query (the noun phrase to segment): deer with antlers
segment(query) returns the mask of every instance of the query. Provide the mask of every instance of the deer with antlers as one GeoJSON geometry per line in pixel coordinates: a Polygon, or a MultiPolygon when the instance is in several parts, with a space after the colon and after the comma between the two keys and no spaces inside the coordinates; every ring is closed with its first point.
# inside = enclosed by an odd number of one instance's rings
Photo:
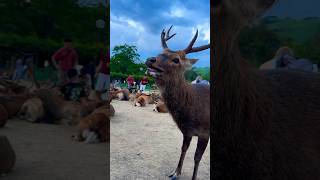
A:
{"type": "Polygon", "coordinates": [[[185,50],[175,51],[169,49],[166,42],[177,34],[169,35],[172,26],[168,29],[167,33],[163,30],[161,34],[161,41],[163,49],[164,49],[162,53],[155,57],[151,57],[147,59],[146,64],[148,68],[148,73],[155,78],[155,81],[160,90],[165,103],[176,124],[183,134],[183,146],[182,144],[180,159],[176,170],[170,175],[171,179],[175,179],[181,175],[181,171],[185,155],[193,136],[198,136],[198,140],[197,147],[194,158],[194,170],[192,179],[195,180],[197,176],[198,167],[203,154],[207,146],[210,135],[210,85],[194,84],[192,85],[187,82],[184,77],[184,72],[197,62],[197,59],[189,59],[185,56],[190,53],[196,52],[208,49],[211,45],[206,45],[198,47],[193,47],[198,35],[198,30],[188,46],[185,50]]]}

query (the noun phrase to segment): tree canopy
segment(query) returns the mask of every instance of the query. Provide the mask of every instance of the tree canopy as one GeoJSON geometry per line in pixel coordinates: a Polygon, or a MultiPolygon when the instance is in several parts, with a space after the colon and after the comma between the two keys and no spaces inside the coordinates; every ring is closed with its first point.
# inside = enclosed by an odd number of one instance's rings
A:
{"type": "Polygon", "coordinates": [[[42,59],[48,59],[54,51],[62,45],[62,40],[66,37],[70,37],[74,42],[76,48],[80,56],[80,61],[93,56],[98,53],[100,48],[106,49],[109,41],[109,13],[107,13],[109,6],[97,5],[93,6],[80,5],[77,0],[57,0],[53,1],[49,0],[16,0],[12,1],[4,1],[0,2],[0,12],[2,13],[0,17],[0,52],[3,47],[21,50],[34,51],[38,52],[43,55],[42,59]],[[103,29],[98,29],[96,26],[96,20],[103,19],[106,25],[103,29]]]}

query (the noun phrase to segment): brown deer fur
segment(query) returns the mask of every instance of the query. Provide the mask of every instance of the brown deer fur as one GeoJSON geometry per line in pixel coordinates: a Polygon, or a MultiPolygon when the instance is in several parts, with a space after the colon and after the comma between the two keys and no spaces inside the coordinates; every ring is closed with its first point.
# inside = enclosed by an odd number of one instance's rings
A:
{"type": "Polygon", "coordinates": [[[167,107],[163,101],[159,101],[154,104],[154,109],[152,110],[160,113],[167,113],[168,112],[168,108],[167,107]]]}
{"type": "Polygon", "coordinates": [[[315,73],[284,70],[278,70],[260,71],[250,66],[241,56],[238,45],[237,37],[243,27],[260,15],[276,1],[274,0],[216,0],[211,15],[214,26],[212,30],[214,47],[214,58],[212,72],[213,87],[212,102],[212,116],[214,124],[212,125],[213,139],[212,152],[213,162],[212,167],[214,179],[233,180],[237,179],[254,180],[279,180],[290,179],[301,180],[320,179],[320,146],[319,142],[320,134],[320,75],[315,73]]]}
{"type": "Polygon", "coordinates": [[[2,105],[0,103],[0,128],[4,126],[5,126],[6,122],[8,121],[9,115],[6,108],[2,105]]]}
{"type": "Polygon", "coordinates": [[[169,49],[166,44],[166,41],[170,39],[169,34],[170,28],[167,33],[167,37],[165,40],[165,32],[163,31],[161,35],[162,44],[164,51],[156,57],[147,58],[146,64],[148,67],[149,74],[153,76],[157,85],[159,88],[164,101],[173,119],[183,135],[183,143],[179,163],[174,173],[170,175],[171,179],[175,179],[180,175],[185,155],[193,136],[198,136],[198,143],[194,159],[195,163],[192,180],[195,180],[197,176],[198,166],[205,150],[210,136],[210,88],[208,85],[198,84],[191,85],[184,79],[184,72],[194,64],[197,60],[193,59],[187,59],[186,54],[206,49],[211,47],[207,45],[202,47],[194,48],[192,47],[197,37],[198,31],[186,50],[175,52],[169,49]]]}
{"type": "Polygon", "coordinates": [[[0,98],[0,104],[2,104],[7,110],[9,117],[10,118],[11,118],[17,115],[17,114],[24,103],[24,102],[32,96],[29,95],[10,95],[12,96],[8,96],[5,98],[0,98]]]}
{"type": "Polygon", "coordinates": [[[20,118],[20,119],[24,119],[31,122],[36,122],[44,117],[45,112],[42,100],[39,98],[30,98],[23,104],[18,114],[20,118]]]}
{"type": "Polygon", "coordinates": [[[71,125],[77,124],[77,122],[78,118],[82,117],[88,114],[86,110],[82,108],[81,103],[77,102],[69,101],[64,100],[61,96],[55,94],[49,90],[47,89],[41,89],[36,92],[37,95],[43,102],[46,112],[51,115],[51,118],[55,121],[67,120],[66,122],[62,122],[71,125]]]}
{"type": "Polygon", "coordinates": [[[92,112],[92,114],[99,113],[105,114],[105,115],[109,117],[114,116],[115,112],[114,107],[110,104],[106,104],[108,105],[104,105],[97,108],[92,112]]]}
{"type": "Polygon", "coordinates": [[[146,106],[146,104],[153,104],[154,102],[151,96],[150,95],[140,94],[138,96],[138,93],[134,101],[134,106],[140,106],[138,107],[142,106],[146,106]]]}
{"type": "Polygon", "coordinates": [[[103,113],[93,113],[81,119],[80,119],[77,127],[78,129],[78,133],[77,138],[79,141],[83,141],[85,139],[82,137],[82,133],[84,130],[88,130],[93,131],[97,133],[100,141],[102,142],[109,141],[110,124],[109,120],[110,122],[109,116],[107,116],[103,113]]]}

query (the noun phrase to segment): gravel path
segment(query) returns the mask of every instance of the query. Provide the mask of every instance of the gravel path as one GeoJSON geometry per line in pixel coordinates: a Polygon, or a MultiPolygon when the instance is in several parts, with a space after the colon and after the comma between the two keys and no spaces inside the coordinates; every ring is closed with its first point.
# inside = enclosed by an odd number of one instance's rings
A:
{"type": "Polygon", "coordinates": [[[107,163],[109,152],[109,146],[107,143],[93,144],[86,144],[73,141],[70,137],[75,132],[75,127],[69,127],[61,125],[40,124],[36,124],[17,119],[12,119],[6,124],[5,128],[0,128],[0,134],[7,136],[16,153],[17,159],[14,169],[4,177],[0,178],[2,180],[107,180],[109,176],[107,169],[107,163]]]}
{"type": "MultiPolygon", "coordinates": [[[[152,179],[169,179],[166,175],[175,169],[179,159],[182,142],[182,135],[180,131],[176,126],[171,117],[168,113],[164,114],[158,113],[152,111],[152,105],[148,105],[147,107],[134,107],[129,101],[118,101],[116,100],[112,102],[116,112],[115,116],[111,118],[111,145],[110,149],[111,155],[111,180],[152,179]]],[[[195,152],[197,139],[195,136],[192,141],[186,156],[180,180],[186,179],[191,180],[193,169],[193,157],[195,152]]],[[[210,179],[210,146],[209,144],[200,163],[198,174],[198,180],[206,180],[210,179]]]]}

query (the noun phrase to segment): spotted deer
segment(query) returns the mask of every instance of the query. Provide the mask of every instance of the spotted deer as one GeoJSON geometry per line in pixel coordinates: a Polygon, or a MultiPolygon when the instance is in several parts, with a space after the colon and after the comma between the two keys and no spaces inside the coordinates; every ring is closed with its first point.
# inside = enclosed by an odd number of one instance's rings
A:
{"type": "Polygon", "coordinates": [[[174,121],[182,133],[183,135],[183,141],[179,163],[175,171],[169,176],[171,179],[175,179],[181,175],[181,171],[186,152],[189,146],[193,136],[197,136],[198,140],[197,147],[194,158],[194,170],[192,179],[195,180],[197,176],[198,167],[203,154],[207,146],[209,140],[210,134],[210,86],[201,84],[192,84],[192,85],[185,80],[184,75],[185,71],[198,61],[195,59],[190,59],[186,57],[187,54],[204,50],[210,48],[210,45],[206,45],[198,47],[193,47],[198,35],[198,30],[186,49],[177,51],[170,50],[166,42],[176,34],[170,35],[171,26],[166,33],[164,29],[161,34],[161,41],[163,49],[163,52],[157,56],[148,58],[145,64],[147,65],[149,74],[154,77],[156,83],[159,88],[164,101],[174,121]]]}

